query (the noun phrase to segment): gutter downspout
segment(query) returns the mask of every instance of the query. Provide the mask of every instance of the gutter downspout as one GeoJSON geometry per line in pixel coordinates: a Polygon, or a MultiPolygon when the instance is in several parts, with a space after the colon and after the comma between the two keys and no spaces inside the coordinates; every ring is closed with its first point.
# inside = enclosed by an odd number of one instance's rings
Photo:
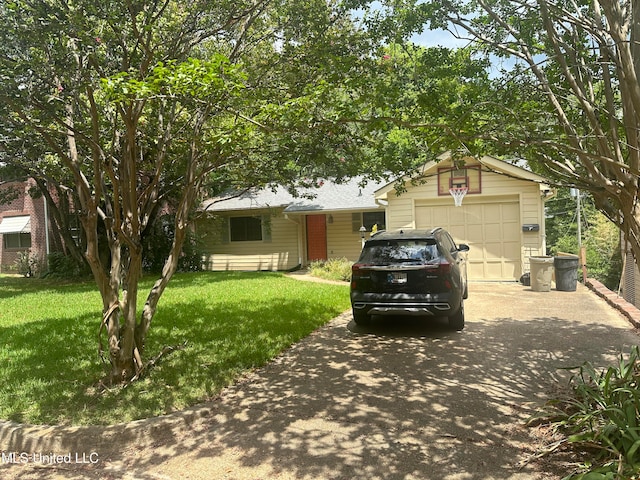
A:
{"type": "Polygon", "coordinates": [[[543,198],[541,209],[541,240],[542,240],[541,244],[542,250],[541,255],[546,255],[547,248],[546,241],[546,202],[557,196],[557,190],[547,185],[541,185],[540,188],[543,198]]]}
{"type": "Polygon", "coordinates": [[[45,230],[45,248],[47,259],[50,253],[50,243],[49,230],[48,207],[48,202],[46,196],[43,196],[44,204],[44,208],[45,230]]]}

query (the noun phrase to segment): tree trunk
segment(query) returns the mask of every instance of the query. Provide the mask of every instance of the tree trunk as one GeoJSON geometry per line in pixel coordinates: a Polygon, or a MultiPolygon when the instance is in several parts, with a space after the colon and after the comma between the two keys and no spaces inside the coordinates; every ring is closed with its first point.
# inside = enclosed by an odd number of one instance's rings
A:
{"type": "MultiPolygon", "coordinates": [[[[159,300],[173,275],[177,270],[179,259],[187,234],[189,223],[189,216],[193,207],[200,185],[201,178],[197,173],[197,147],[193,144],[185,178],[185,187],[176,213],[174,225],[174,237],[169,256],[165,262],[161,276],[155,283],[148,295],[143,310],[141,320],[136,333],[136,343],[141,352],[144,348],[144,343],[153,318],[156,312],[159,300]]],[[[200,128],[200,122],[197,127],[200,128]]]]}

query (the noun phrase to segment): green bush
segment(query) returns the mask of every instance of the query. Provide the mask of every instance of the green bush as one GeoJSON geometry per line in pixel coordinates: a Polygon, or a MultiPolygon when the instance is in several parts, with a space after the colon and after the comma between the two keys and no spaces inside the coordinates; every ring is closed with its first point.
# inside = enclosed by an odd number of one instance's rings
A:
{"type": "Polygon", "coordinates": [[[80,277],[82,274],[82,268],[74,258],[61,252],[52,252],[47,257],[48,269],[46,275],[50,277],[71,279],[80,277]]]}
{"type": "MultiPolygon", "coordinates": [[[[584,233],[583,245],[586,251],[586,260],[588,276],[596,279],[612,290],[617,290],[622,272],[622,259],[620,247],[620,236],[618,228],[600,213],[591,214],[590,227],[584,233]]],[[[573,234],[566,234],[557,238],[550,248],[550,254],[555,255],[560,252],[578,254],[578,244],[577,237],[573,234]]],[[[582,278],[580,273],[577,278],[582,278]]]]}
{"type": "Polygon", "coordinates": [[[617,364],[598,372],[588,361],[580,367],[578,373],[571,378],[571,395],[567,398],[554,400],[548,403],[550,410],[543,413],[540,417],[550,419],[548,423],[563,435],[564,439],[560,444],[565,444],[589,459],[579,472],[573,473],[562,480],[630,480],[639,478],[638,473],[640,466],[640,348],[634,345],[627,359],[621,354],[617,364]]]}
{"type": "Polygon", "coordinates": [[[330,280],[339,281],[350,281],[351,275],[351,270],[352,262],[345,258],[338,258],[336,259],[331,259],[324,261],[316,261],[311,263],[309,267],[310,274],[317,277],[330,280]]]}
{"type": "Polygon", "coordinates": [[[19,252],[16,259],[15,264],[17,272],[25,277],[33,277],[38,273],[39,269],[39,262],[37,257],[31,255],[27,250],[23,252],[19,252]]]}
{"type": "MultiPolygon", "coordinates": [[[[170,215],[163,215],[150,227],[143,238],[143,268],[148,272],[152,272],[156,273],[161,272],[165,262],[169,255],[174,237],[175,232],[174,217],[170,215]]],[[[196,235],[192,232],[188,232],[178,262],[178,272],[187,272],[200,271],[202,262],[201,245],[196,235]]]]}

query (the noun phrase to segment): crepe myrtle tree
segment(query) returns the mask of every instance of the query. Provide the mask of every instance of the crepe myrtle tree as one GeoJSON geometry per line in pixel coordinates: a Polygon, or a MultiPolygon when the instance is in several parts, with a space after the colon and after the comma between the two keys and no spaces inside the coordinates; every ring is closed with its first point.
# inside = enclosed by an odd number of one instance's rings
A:
{"type": "MultiPolygon", "coordinates": [[[[373,29],[398,43],[405,42],[419,32],[428,37],[430,29],[445,29],[472,49],[476,58],[484,58],[491,63],[490,79],[477,94],[475,102],[466,102],[464,110],[452,109],[441,118],[441,130],[447,130],[448,148],[468,154],[490,154],[527,159],[532,167],[560,185],[576,187],[591,194],[597,208],[621,229],[628,240],[636,259],[640,258],[640,212],[638,208],[638,182],[640,168],[640,5],[633,0],[597,0],[573,1],[545,0],[447,0],[443,2],[381,1],[375,8],[367,7],[366,2],[359,2],[363,17],[373,29]]],[[[432,118],[427,110],[413,103],[412,115],[423,118],[423,123],[432,118]]],[[[424,77],[417,77],[415,82],[424,82],[424,77]]],[[[419,135],[424,131],[412,131],[419,135]]]]}
{"type": "MultiPolygon", "coordinates": [[[[336,121],[344,108],[352,108],[355,97],[347,92],[365,87],[363,75],[376,47],[366,33],[354,27],[347,9],[326,0],[225,0],[213,2],[163,0],[155,2],[126,0],[64,2],[59,0],[15,1],[0,5],[0,161],[10,163],[38,180],[42,190],[60,192],[52,207],[63,205],[80,219],[83,237],[77,248],[91,270],[102,299],[100,351],[108,357],[110,383],[130,382],[145,372],[144,347],[160,299],[174,273],[196,204],[201,195],[232,187],[240,189],[277,182],[293,185],[299,177],[311,182],[317,177],[332,174],[341,179],[363,171],[366,155],[356,154],[361,147],[355,140],[357,125],[336,121]],[[161,204],[169,201],[176,215],[171,250],[160,275],[138,309],[144,233],[161,204]]],[[[57,212],[62,223],[65,211],[57,212]]]]}

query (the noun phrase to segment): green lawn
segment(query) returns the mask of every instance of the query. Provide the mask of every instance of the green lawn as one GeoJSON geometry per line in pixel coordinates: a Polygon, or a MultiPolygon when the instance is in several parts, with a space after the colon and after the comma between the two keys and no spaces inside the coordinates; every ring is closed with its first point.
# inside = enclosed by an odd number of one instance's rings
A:
{"type": "MultiPolygon", "coordinates": [[[[147,341],[146,358],[154,356],[166,345],[176,345],[187,341],[187,347],[166,357],[143,379],[125,388],[115,388],[101,393],[94,387],[105,371],[97,353],[97,337],[101,315],[101,299],[92,283],[66,283],[44,280],[0,276],[0,418],[28,423],[51,424],[108,424],[159,415],[193,405],[211,398],[245,372],[266,363],[288,347],[349,307],[348,286],[303,282],[275,273],[204,272],[176,275],[162,298],[147,341]]],[[[148,289],[154,280],[150,278],[142,284],[148,289]]]]}

